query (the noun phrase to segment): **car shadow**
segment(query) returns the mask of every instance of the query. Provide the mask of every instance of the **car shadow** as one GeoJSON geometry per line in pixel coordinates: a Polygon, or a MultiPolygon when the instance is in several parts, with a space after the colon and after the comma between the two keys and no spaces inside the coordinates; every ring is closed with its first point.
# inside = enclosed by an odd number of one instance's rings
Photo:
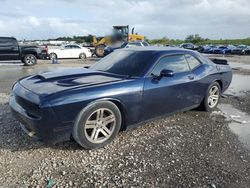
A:
{"type": "MultiPolygon", "coordinates": [[[[73,139],[70,141],[63,142],[55,144],[47,144],[40,141],[34,138],[29,137],[22,129],[19,122],[13,116],[10,110],[8,103],[4,102],[6,103],[0,103],[0,149],[3,150],[8,150],[12,152],[20,151],[24,151],[31,150],[51,148],[55,150],[66,150],[70,151],[83,150],[83,148],[76,143],[73,139]]],[[[201,112],[202,111],[198,108],[197,108],[190,111],[182,112],[183,113],[195,113],[193,115],[194,117],[196,113],[197,112],[201,112]]],[[[158,118],[160,119],[164,118],[163,116],[162,118],[158,118]]],[[[154,121],[153,119],[152,122],[154,121]]]]}
{"type": "Polygon", "coordinates": [[[78,150],[82,149],[77,143],[73,141],[69,141],[56,144],[47,144],[40,141],[34,138],[29,137],[22,129],[19,122],[13,117],[9,107],[8,103],[0,103],[0,149],[3,150],[8,150],[12,152],[19,151],[33,150],[45,148],[51,148],[59,150],[78,150]]]}

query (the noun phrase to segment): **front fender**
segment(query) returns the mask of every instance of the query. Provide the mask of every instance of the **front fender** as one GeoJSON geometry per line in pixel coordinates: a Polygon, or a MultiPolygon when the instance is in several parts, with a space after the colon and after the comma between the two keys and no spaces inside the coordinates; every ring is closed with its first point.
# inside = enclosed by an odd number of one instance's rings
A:
{"type": "Polygon", "coordinates": [[[50,97],[43,101],[50,105],[61,120],[62,122],[69,121],[74,121],[77,115],[82,109],[91,104],[97,101],[109,100],[117,105],[126,119],[126,123],[128,125],[137,123],[140,114],[142,99],[142,95],[143,81],[139,80],[134,80],[130,81],[126,81],[119,83],[100,86],[94,87],[83,88],[78,90],[74,90],[62,93],[56,94],[50,97]]]}

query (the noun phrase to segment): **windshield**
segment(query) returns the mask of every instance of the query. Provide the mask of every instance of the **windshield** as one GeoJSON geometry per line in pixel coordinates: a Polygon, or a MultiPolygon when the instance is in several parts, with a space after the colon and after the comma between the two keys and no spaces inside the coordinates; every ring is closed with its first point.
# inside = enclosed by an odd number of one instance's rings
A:
{"type": "Polygon", "coordinates": [[[248,46],[242,45],[240,45],[237,47],[243,49],[247,47],[248,46]]]}
{"type": "Polygon", "coordinates": [[[107,72],[115,74],[130,76],[135,77],[143,77],[149,68],[154,62],[155,58],[155,53],[157,52],[151,51],[142,51],[122,50],[117,50],[109,55],[102,59],[98,62],[90,67],[90,69],[95,70],[107,72]]]}

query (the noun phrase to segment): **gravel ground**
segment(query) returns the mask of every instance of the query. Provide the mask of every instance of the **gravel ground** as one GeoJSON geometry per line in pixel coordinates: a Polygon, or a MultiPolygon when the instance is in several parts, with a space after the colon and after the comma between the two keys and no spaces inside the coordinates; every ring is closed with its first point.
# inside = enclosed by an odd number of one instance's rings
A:
{"type": "MultiPolygon", "coordinates": [[[[153,121],[136,128],[120,133],[113,143],[101,149],[89,151],[83,150],[73,141],[61,143],[56,145],[48,145],[29,138],[21,129],[18,122],[12,116],[8,104],[9,90],[11,83],[5,84],[0,93],[0,187],[7,187],[118,187],[209,187],[213,188],[232,187],[249,187],[250,183],[250,154],[249,149],[239,142],[238,137],[229,130],[228,123],[223,116],[216,114],[203,112],[194,110],[178,114],[153,121]]],[[[249,113],[250,106],[249,102],[250,94],[239,97],[229,97],[222,100],[223,103],[231,103],[237,108],[249,113]]],[[[39,68],[34,68],[33,72],[37,72],[39,68]]]]}

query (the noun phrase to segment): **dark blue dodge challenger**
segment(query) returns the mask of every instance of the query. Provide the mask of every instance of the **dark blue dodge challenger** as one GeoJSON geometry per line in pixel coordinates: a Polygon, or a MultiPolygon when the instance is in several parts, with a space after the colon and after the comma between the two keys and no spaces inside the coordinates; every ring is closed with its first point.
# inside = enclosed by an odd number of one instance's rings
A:
{"type": "Polygon", "coordinates": [[[118,50],[88,68],[81,68],[73,70],[54,72],[47,72],[23,78],[14,84],[12,93],[9,103],[14,114],[21,123],[22,129],[31,136],[36,137],[46,142],[56,142],[68,140],[72,137],[84,148],[89,149],[102,147],[109,143],[113,140],[120,130],[124,130],[145,121],[161,116],[200,107],[207,111],[214,109],[217,105],[219,101],[221,93],[225,91],[230,85],[232,78],[232,73],[231,69],[226,62],[218,60],[211,61],[197,52],[183,49],[165,48],[138,48],[118,50]]]}

